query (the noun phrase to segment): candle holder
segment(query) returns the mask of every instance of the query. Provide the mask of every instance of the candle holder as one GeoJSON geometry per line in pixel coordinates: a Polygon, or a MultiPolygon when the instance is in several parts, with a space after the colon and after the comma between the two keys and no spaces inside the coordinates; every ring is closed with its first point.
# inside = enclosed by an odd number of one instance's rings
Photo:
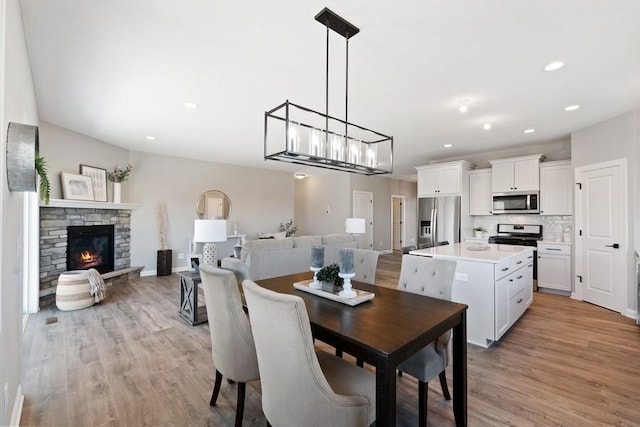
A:
{"type": "Polygon", "coordinates": [[[317,279],[317,273],[323,268],[321,267],[310,267],[310,270],[314,272],[314,276],[313,281],[309,285],[310,288],[315,289],[322,289],[322,284],[317,279]]]}
{"type": "Polygon", "coordinates": [[[341,277],[344,281],[343,286],[343,290],[339,294],[340,297],[349,298],[354,298],[357,296],[356,292],[352,289],[351,280],[355,275],[355,273],[338,273],[339,277],[341,277]]]}

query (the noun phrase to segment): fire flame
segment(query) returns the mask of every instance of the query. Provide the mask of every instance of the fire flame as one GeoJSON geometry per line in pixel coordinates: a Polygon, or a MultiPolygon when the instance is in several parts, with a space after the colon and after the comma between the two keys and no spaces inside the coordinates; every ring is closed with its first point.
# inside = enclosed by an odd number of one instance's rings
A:
{"type": "Polygon", "coordinates": [[[88,251],[84,251],[80,253],[80,258],[82,262],[87,263],[92,262],[96,260],[96,255],[88,251]]]}

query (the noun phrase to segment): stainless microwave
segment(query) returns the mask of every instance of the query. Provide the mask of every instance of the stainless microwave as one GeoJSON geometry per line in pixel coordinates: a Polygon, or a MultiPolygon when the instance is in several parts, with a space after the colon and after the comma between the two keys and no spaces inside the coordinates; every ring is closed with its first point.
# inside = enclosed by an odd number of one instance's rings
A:
{"type": "Polygon", "coordinates": [[[532,214],[540,212],[539,203],[539,192],[510,192],[508,193],[493,193],[492,198],[492,214],[532,214]]]}

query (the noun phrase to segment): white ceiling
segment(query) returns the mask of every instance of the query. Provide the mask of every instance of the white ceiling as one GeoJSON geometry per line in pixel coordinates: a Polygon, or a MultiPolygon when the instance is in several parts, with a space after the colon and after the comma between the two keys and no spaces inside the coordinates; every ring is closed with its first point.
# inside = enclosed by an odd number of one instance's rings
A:
{"type": "MultiPolygon", "coordinates": [[[[640,0],[418,0],[394,2],[380,0],[320,1],[273,0],[269,1],[155,0],[21,0],[40,119],[128,149],[228,163],[295,171],[301,167],[263,160],[264,112],[287,100],[324,112],[325,28],[313,18],[325,5],[361,29],[350,41],[349,121],[394,136],[396,178],[415,174],[413,167],[435,159],[566,138],[571,132],[640,107],[640,0]],[[557,72],[542,72],[543,65],[556,60],[564,61],[566,66],[557,72]],[[467,114],[457,112],[457,101],[463,97],[472,100],[467,114]],[[564,106],[580,103],[580,110],[565,113],[564,106]],[[186,100],[200,104],[196,110],[183,107],[186,100]],[[493,123],[491,131],[481,129],[485,120],[493,123]],[[536,128],[535,134],[523,134],[526,128],[536,128]],[[155,142],[144,139],[146,135],[156,136],[155,142]],[[455,147],[443,149],[445,142],[455,147]]],[[[330,114],[344,118],[344,38],[331,34],[330,114]]]]}

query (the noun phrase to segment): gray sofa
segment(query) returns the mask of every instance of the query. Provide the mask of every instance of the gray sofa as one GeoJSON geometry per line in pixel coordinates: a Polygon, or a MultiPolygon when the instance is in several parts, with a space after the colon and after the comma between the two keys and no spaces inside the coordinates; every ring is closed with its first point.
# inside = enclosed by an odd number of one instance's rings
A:
{"type": "Polygon", "coordinates": [[[266,239],[247,241],[242,248],[240,259],[234,258],[222,258],[221,267],[232,271],[236,274],[239,283],[244,279],[258,280],[309,271],[311,263],[311,246],[321,245],[325,246],[325,265],[339,262],[339,250],[343,248],[355,248],[355,243],[351,235],[345,234],[332,234],[323,236],[312,236],[292,237],[281,239],[266,239]]]}

